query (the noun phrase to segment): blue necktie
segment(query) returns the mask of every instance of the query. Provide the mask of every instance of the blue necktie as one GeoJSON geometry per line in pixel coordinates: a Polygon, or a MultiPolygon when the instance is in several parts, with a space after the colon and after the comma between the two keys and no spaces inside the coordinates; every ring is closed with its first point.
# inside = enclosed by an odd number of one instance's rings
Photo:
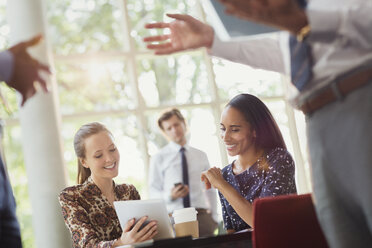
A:
{"type": "MultiPolygon", "coordinates": [[[[306,84],[310,79],[312,75],[311,66],[312,66],[311,55],[311,51],[309,45],[305,42],[300,42],[291,34],[289,41],[290,50],[291,64],[291,76],[292,82],[300,92],[306,84]]],[[[307,3],[306,0],[297,0],[300,7],[305,8],[307,3]]]]}
{"type": "MultiPolygon", "coordinates": [[[[183,146],[180,150],[181,154],[182,168],[182,172],[183,184],[185,185],[189,185],[188,169],[187,162],[185,154],[185,149],[183,146]]],[[[189,193],[183,198],[183,202],[184,208],[186,208],[190,207],[190,195],[189,193]]]]}

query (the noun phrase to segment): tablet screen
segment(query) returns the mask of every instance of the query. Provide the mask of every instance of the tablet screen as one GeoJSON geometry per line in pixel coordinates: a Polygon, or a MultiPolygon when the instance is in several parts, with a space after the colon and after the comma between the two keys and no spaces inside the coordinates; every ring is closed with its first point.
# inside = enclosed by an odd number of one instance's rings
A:
{"type": "Polygon", "coordinates": [[[128,221],[133,218],[137,220],[144,216],[148,215],[148,220],[156,220],[158,223],[158,234],[154,238],[155,240],[169,238],[173,238],[174,234],[173,230],[168,213],[167,214],[166,206],[164,201],[160,199],[152,199],[150,200],[137,200],[119,201],[115,201],[114,205],[120,224],[123,230],[128,221]]]}

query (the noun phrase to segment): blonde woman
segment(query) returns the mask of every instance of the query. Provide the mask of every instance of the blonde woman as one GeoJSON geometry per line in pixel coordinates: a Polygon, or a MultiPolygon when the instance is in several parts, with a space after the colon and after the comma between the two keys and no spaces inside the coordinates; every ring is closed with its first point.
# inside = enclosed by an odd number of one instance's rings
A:
{"type": "Polygon", "coordinates": [[[133,185],[125,184],[116,184],[113,180],[118,174],[120,156],[111,133],[104,125],[94,122],[82,126],[75,135],[74,142],[74,146],[75,152],[78,158],[78,185],[64,189],[59,196],[59,200],[62,207],[62,211],[66,225],[71,233],[74,248],[97,247],[117,247],[122,245],[145,241],[154,237],[157,233],[157,225],[156,221],[150,221],[145,227],[139,230],[148,217],[144,216],[135,223],[134,219],[130,220],[122,231],[117,216],[113,206],[113,201],[137,200],[141,197],[133,185]]]}

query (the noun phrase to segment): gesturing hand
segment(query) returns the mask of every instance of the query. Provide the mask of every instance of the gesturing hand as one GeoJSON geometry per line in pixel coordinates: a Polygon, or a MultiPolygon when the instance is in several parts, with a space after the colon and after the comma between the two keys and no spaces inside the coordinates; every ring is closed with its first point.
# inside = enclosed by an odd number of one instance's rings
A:
{"type": "Polygon", "coordinates": [[[157,228],[157,222],[155,221],[151,221],[145,226],[140,230],[141,226],[144,224],[148,217],[144,215],[135,225],[135,219],[129,220],[124,229],[120,239],[117,241],[119,241],[118,245],[123,245],[146,241],[146,240],[151,239],[158,233],[157,228]]]}
{"type": "Polygon", "coordinates": [[[206,171],[201,174],[201,180],[205,183],[206,187],[206,189],[211,189],[209,188],[213,187],[217,189],[221,189],[221,188],[226,182],[222,175],[221,170],[221,169],[214,167],[206,171]]]}
{"type": "Polygon", "coordinates": [[[40,34],[27,41],[19,43],[8,49],[13,54],[14,58],[14,62],[13,71],[11,78],[7,84],[11,87],[17,90],[22,96],[22,101],[21,106],[23,106],[25,102],[35,94],[36,90],[34,84],[35,81],[39,82],[41,86],[46,93],[48,91],[46,83],[39,75],[39,69],[50,73],[49,67],[40,63],[29,55],[27,51],[28,48],[37,45],[41,41],[42,37],[40,34]]]}
{"type": "Polygon", "coordinates": [[[212,27],[188,15],[180,14],[166,14],[170,17],[175,19],[173,22],[169,23],[160,22],[147,24],[146,23],[145,28],[151,29],[158,28],[162,29],[166,28],[170,28],[170,34],[164,35],[153,36],[145,37],[143,40],[146,42],[160,42],[165,41],[169,39],[169,41],[164,43],[158,44],[148,44],[147,48],[155,51],[155,54],[170,54],[175,52],[182,51],[189,49],[193,49],[203,47],[211,47],[214,37],[214,32],[212,27]]]}

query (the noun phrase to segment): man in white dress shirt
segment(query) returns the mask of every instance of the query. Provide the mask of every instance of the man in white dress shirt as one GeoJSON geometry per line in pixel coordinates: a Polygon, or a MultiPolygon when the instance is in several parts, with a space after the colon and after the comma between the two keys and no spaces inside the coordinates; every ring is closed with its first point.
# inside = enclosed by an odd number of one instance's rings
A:
{"type": "Polygon", "coordinates": [[[372,14],[372,2],[361,0],[274,0],[267,1],[257,0],[218,0],[226,6],[225,11],[240,18],[274,26],[288,32],[283,34],[279,41],[270,38],[255,40],[221,42],[215,37],[213,28],[188,15],[168,15],[176,20],[170,23],[147,23],[146,28],[169,28],[171,33],[144,38],[148,42],[167,42],[149,44],[148,48],[155,50],[156,54],[168,54],[189,49],[205,47],[214,55],[258,68],[275,71],[291,76],[293,83],[290,87],[292,91],[291,103],[306,114],[308,139],[317,215],[330,247],[344,248],[353,247],[372,247],[372,165],[372,134],[371,130],[372,116],[372,14]]]}
{"type": "Polygon", "coordinates": [[[212,236],[217,226],[216,199],[216,193],[214,189],[209,190],[205,190],[201,181],[201,173],[210,168],[207,156],[204,152],[187,145],[186,134],[187,130],[185,120],[178,109],[172,109],[163,113],[158,120],[158,125],[166,137],[170,140],[169,144],[161,149],[157,154],[152,157],[150,165],[149,186],[150,198],[161,198],[165,200],[168,212],[171,213],[175,210],[187,207],[194,207],[198,210],[199,233],[200,237],[212,236]],[[185,182],[185,177],[183,167],[184,162],[187,164],[187,182],[185,182]]]}

